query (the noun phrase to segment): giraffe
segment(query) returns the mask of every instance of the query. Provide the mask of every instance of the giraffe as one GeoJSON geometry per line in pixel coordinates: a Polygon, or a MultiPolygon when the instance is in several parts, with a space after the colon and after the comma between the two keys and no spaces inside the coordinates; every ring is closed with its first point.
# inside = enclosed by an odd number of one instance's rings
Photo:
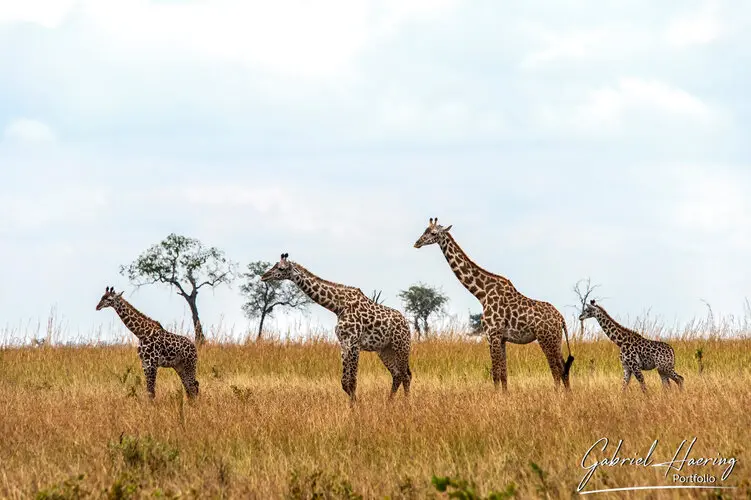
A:
{"type": "Polygon", "coordinates": [[[195,398],[199,392],[199,383],[195,377],[197,362],[197,350],[193,342],[186,337],[166,331],[159,322],[150,318],[139,311],[122,297],[123,292],[116,293],[113,287],[107,287],[96,308],[97,311],[107,307],[112,307],[120,317],[124,324],[139,339],[138,353],[146,379],[147,389],[150,399],[154,399],[157,371],[157,367],[171,367],[177,372],[189,398],[195,398]]]}
{"type": "Polygon", "coordinates": [[[320,278],[296,262],[288,260],[289,253],[283,253],[279,261],[261,276],[261,281],[271,281],[289,280],[296,284],[308,297],[337,316],[336,335],[341,347],[342,367],[342,387],[349,397],[351,405],[356,402],[357,371],[360,351],[375,351],[392,376],[391,400],[402,384],[405,397],[409,396],[411,377],[409,362],[411,342],[408,324],[404,317],[399,311],[377,303],[370,299],[358,288],[335,283],[320,278]]]}
{"type": "Polygon", "coordinates": [[[681,389],[684,379],[674,370],[675,358],[673,347],[664,342],[647,339],[636,332],[619,324],[593,299],[585,307],[579,317],[580,321],[590,318],[595,318],[604,332],[620,349],[620,359],[624,372],[622,390],[626,390],[633,374],[640,384],[642,391],[646,393],[646,386],[643,375],[641,370],[651,370],[656,368],[661,378],[664,388],[668,388],[672,379],[681,389]]]}
{"type": "Polygon", "coordinates": [[[463,286],[469,290],[480,302],[483,308],[481,323],[489,343],[494,387],[498,388],[499,382],[505,392],[507,388],[506,343],[527,344],[537,340],[548,362],[556,388],[562,381],[566,390],[570,390],[569,373],[574,359],[570,350],[566,323],[562,315],[552,304],[532,299],[521,294],[507,278],[487,271],[471,260],[449,232],[452,226],[444,227],[438,224],[438,219],[430,218],[428,226],[413,247],[418,248],[437,243],[452,270],[463,286]],[[566,337],[569,355],[565,363],[561,355],[562,332],[566,337]]]}

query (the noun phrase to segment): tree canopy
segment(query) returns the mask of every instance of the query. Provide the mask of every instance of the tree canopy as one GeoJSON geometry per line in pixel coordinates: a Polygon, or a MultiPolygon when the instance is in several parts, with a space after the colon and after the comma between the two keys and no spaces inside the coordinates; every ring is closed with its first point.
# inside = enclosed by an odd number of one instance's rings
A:
{"type": "Polygon", "coordinates": [[[205,247],[199,240],[171,233],[162,241],[150,247],[129,265],[120,267],[120,273],[128,278],[136,286],[141,286],[162,283],[174,288],[187,301],[192,313],[196,342],[199,346],[205,339],[199,317],[196,301],[198,290],[206,286],[213,288],[223,284],[230,284],[234,278],[234,265],[217,247],[205,247]]]}
{"type": "Polygon", "coordinates": [[[448,301],[448,297],[434,287],[429,286],[422,283],[418,283],[409,287],[407,290],[402,290],[399,295],[403,302],[405,309],[413,318],[413,323],[419,339],[423,333],[428,333],[429,329],[428,320],[430,316],[441,312],[444,306],[448,301]]]}

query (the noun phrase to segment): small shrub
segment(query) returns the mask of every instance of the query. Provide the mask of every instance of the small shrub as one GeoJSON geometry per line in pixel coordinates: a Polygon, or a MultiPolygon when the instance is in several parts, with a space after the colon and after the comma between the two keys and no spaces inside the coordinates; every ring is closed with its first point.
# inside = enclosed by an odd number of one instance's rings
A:
{"type": "Polygon", "coordinates": [[[104,495],[108,500],[128,500],[135,497],[139,490],[140,486],[132,474],[124,473],[119,476],[107,490],[105,490],[104,495]]]}
{"type": "Polygon", "coordinates": [[[253,391],[249,388],[242,388],[235,385],[230,385],[231,388],[234,394],[240,401],[245,402],[252,400],[253,396],[253,391]]]}
{"type": "Polygon", "coordinates": [[[150,437],[126,436],[121,435],[119,442],[110,444],[111,451],[122,459],[122,463],[128,468],[147,469],[153,473],[165,471],[179,459],[179,450],[171,445],[158,442],[150,437]]]}
{"type": "Polygon", "coordinates": [[[474,482],[459,478],[433,476],[431,481],[437,491],[447,493],[448,497],[463,500],[506,500],[516,495],[516,483],[510,483],[503,492],[491,491],[488,495],[484,496],[479,492],[474,482]]]}
{"type": "Polygon", "coordinates": [[[291,500],[362,500],[363,497],[355,492],[349,482],[334,475],[324,473],[323,471],[317,470],[309,474],[304,476],[296,471],[292,473],[289,484],[289,490],[287,498],[291,500]]]}
{"type": "Polygon", "coordinates": [[[83,498],[89,495],[89,492],[82,488],[81,483],[85,477],[83,473],[67,479],[61,483],[42,490],[38,491],[34,498],[37,500],[75,500],[83,498]]]}

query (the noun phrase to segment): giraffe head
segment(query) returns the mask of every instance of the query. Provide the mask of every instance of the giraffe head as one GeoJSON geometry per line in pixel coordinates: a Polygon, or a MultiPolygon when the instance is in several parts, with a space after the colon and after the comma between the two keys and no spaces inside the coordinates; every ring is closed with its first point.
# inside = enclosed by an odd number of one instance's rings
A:
{"type": "Polygon", "coordinates": [[[269,280],[274,281],[278,281],[287,279],[291,279],[294,267],[294,264],[288,260],[289,253],[283,253],[279,262],[274,265],[273,267],[268,270],[261,276],[260,280],[265,282],[269,280]]]}
{"type": "Polygon", "coordinates": [[[579,317],[579,320],[582,321],[589,318],[595,317],[596,311],[600,308],[596,304],[595,299],[591,299],[589,304],[585,304],[582,312],[579,317]]]}
{"type": "Polygon", "coordinates": [[[437,218],[430,218],[428,226],[418,240],[414,244],[414,248],[420,248],[423,246],[433,244],[439,242],[449,231],[452,227],[452,225],[445,227],[438,225],[438,219],[437,218]]]}
{"type": "Polygon", "coordinates": [[[115,302],[122,296],[123,292],[117,293],[115,292],[114,287],[107,287],[105,293],[101,298],[96,308],[97,311],[102,309],[106,307],[110,307],[114,306],[115,302]]]}

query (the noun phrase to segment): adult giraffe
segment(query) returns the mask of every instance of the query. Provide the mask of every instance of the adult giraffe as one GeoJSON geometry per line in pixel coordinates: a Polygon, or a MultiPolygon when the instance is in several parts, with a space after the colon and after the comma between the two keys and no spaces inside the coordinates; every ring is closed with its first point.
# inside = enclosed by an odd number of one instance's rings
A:
{"type": "Polygon", "coordinates": [[[392,376],[392,387],[389,398],[393,398],[399,387],[403,387],[405,396],[409,396],[412,375],[409,365],[411,343],[408,323],[399,311],[377,303],[365,296],[359,288],[335,283],[318,277],[300,264],[288,259],[289,255],[284,253],[279,261],[262,275],[261,281],[275,281],[288,280],[293,282],[312,300],[335,314],[338,318],[335,333],[341,345],[342,369],[342,388],[349,396],[352,405],[356,400],[357,375],[360,351],[375,351],[392,376]]]}
{"type": "Polygon", "coordinates": [[[483,307],[482,326],[489,342],[493,382],[497,389],[499,382],[505,392],[507,388],[506,343],[526,344],[537,340],[547,359],[556,387],[562,380],[566,390],[570,389],[569,380],[570,368],[574,359],[571,354],[565,320],[559,311],[550,303],[531,299],[518,292],[510,280],[502,276],[489,272],[473,262],[461,248],[449,232],[452,226],[444,227],[438,224],[438,219],[430,218],[428,226],[413,247],[418,248],[432,244],[438,244],[452,270],[462,284],[479,300],[483,307]],[[562,334],[565,334],[569,353],[568,359],[564,362],[561,353],[562,334]]]}

